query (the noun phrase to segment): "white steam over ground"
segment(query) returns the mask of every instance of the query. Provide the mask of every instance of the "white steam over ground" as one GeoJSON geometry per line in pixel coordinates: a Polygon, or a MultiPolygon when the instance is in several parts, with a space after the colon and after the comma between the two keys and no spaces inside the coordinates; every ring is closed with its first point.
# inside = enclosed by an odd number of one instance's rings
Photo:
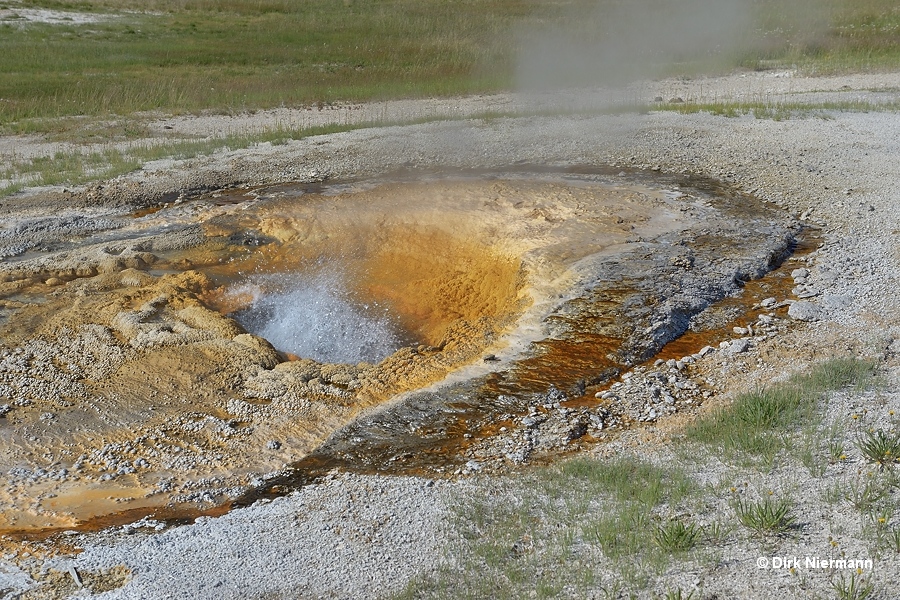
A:
{"type": "Polygon", "coordinates": [[[756,0],[584,0],[573,3],[561,21],[520,31],[520,50],[516,73],[518,86],[522,91],[541,92],[564,88],[615,87],[641,79],[680,74],[695,74],[706,68],[728,68],[747,51],[765,49],[770,40],[763,39],[774,31],[800,43],[808,42],[824,31],[829,12],[823,0],[809,0],[760,2],[756,0]]]}
{"type": "Polygon", "coordinates": [[[229,290],[230,295],[253,298],[250,306],[234,314],[235,319],[248,331],[266,339],[279,350],[321,362],[355,364],[361,362],[377,363],[397,350],[404,343],[398,327],[384,307],[371,303],[363,303],[356,299],[348,288],[345,276],[334,269],[323,269],[314,273],[271,274],[254,276],[229,290]]]}

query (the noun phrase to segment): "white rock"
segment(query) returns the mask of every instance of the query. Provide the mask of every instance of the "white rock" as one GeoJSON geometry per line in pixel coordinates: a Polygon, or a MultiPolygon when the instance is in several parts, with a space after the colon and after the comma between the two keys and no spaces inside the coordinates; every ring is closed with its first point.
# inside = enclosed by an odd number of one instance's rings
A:
{"type": "Polygon", "coordinates": [[[802,301],[792,303],[788,310],[789,317],[796,320],[809,322],[810,321],[816,321],[820,316],[820,310],[818,306],[810,302],[802,301]]]}
{"type": "Polygon", "coordinates": [[[745,352],[749,348],[750,344],[749,340],[745,339],[737,339],[727,344],[723,351],[727,355],[733,355],[745,352]]]}

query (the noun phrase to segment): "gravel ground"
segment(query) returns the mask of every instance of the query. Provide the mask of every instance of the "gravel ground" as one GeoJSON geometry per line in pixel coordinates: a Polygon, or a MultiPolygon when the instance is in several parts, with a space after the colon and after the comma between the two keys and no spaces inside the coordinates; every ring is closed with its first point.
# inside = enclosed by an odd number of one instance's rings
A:
{"type": "MultiPolygon", "coordinates": [[[[824,245],[808,256],[795,296],[807,294],[804,319],[766,343],[781,362],[763,361],[760,351],[708,360],[720,395],[786,375],[821,356],[851,353],[885,355],[889,372],[881,399],[893,404],[897,397],[896,339],[900,337],[900,305],[893,296],[900,273],[896,236],[900,230],[900,119],[894,112],[817,112],[782,120],[657,112],[642,115],[497,118],[368,129],[231,152],[183,162],[159,161],[136,174],[74,191],[42,190],[4,200],[2,210],[21,215],[66,211],[76,215],[83,206],[98,206],[115,216],[134,206],[152,204],[176,194],[233,185],[368,176],[403,168],[494,167],[515,164],[606,164],[705,175],[730,182],[822,229],[824,245]]],[[[433,569],[440,559],[447,522],[447,498],[466,491],[469,482],[441,482],[344,474],[288,497],[160,533],[118,531],[72,538],[84,551],[76,557],[38,563],[20,557],[0,566],[0,592],[16,598],[30,579],[21,568],[36,569],[30,575],[56,583],[34,597],[88,596],[67,573],[73,564],[88,584],[90,575],[125,564],[129,582],[99,597],[116,598],[378,597],[402,589],[413,576],[433,569]]],[[[685,98],[766,97],[768,89],[793,101],[856,100],[879,90],[879,100],[897,100],[898,74],[811,79],[751,75],[718,80],[674,81],[646,85],[650,94],[685,98]]],[[[705,576],[706,587],[723,597],[754,598],[763,593],[756,569],[723,568],[705,576]]],[[[641,430],[620,442],[661,461],[669,454],[654,441],[664,434],[664,418],[657,429],[641,430]]],[[[766,595],[773,598],[818,597],[833,594],[825,580],[800,593],[792,586],[766,585],[766,595]]],[[[877,568],[883,598],[894,598],[899,571],[896,557],[886,557],[877,568]]],[[[835,404],[837,412],[876,406],[876,397],[850,395],[835,404]]],[[[22,238],[61,235],[66,227],[49,223],[22,238]]],[[[751,542],[733,549],[733,555],[757,556],[759,550],[751,542]]],[[[174,127],[212,126],[217,120],[178,120],[174,127]]],[[[424,102],[425,114],[435,103],[424,102]]],[[[805,493],[815,505],[815,492],[805,493]]]]}
{"type": "Polygon", "coordinates": [[[202,518],[190,528],[177,528],[158,534],[138,533],[126,538],[110,536],[110,545],[98,544],[72,561],[55,563],[49,566],[66,572],[71,564],[87,571],[105,571],[123,563],[142,573],[130,586],[102,594],[101,598],[250,598],[376,597],[400,590],[408,580],[440,559],[441,529],[447,515],[444,500],[446,483],[414,478],[367,477],[345,474],[329,477],[294,494],[232,512],[218,519],[202,518]],[[211,564],[210,547],[223,549],[211,564]],[[184,584],[188,579],[197,582],[197,586],[184,584]]]}

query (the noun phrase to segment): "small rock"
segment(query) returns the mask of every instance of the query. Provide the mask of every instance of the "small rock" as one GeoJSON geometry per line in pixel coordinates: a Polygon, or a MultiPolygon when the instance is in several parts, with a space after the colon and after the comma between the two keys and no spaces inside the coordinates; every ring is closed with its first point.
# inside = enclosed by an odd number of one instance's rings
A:
{"type": "Polygon", "coordinates": [[[798,268],[791,271],[791,277],[796,280],[797,279],[803,279],[809,276],[809,270],[805,268],[798,268]]]}
{"type": "Polygon", "coordinates": [[[277,450],[281,448],[281,444],[279,441],[275,440],[270,440],[266,445],[267,449],[272,450],[277,450]]]}
{"type": "Polygon", "coordinates": [[[808,322],[818,320],[820,314],[820,310],[818,306],[810,302],[802,301],[792,303],[788,310],[788,316],[796,320],[808,322]]]}
{"type": "Polygon", "coordinates": [[[553,385],[550,385],[546,395],[546,399],[552,403],[556,403],[564,401],[567,399],[567,395],[553,385]]]}
{"type": "Polygon", "coordinates": [[[714,351],[714,348],[708,345],[702,348],[698,353],[701,357],[703,357],[710,353],[714,351]]]}
{"type": "Polygon", "coordinates": [[[748,331],[747,328],[741,327],[733,327],[733,331],[735,334],[742,335],[747,335],[748,331]]]}
{"type": "Polygon", "coordinates": [[[777,301],[774,297],[770,297],[765,299],[760,302],[760,305],[765,308],[769,308],[775,305],[777,301]]]}
{"type": "Polygon", "coordinates": [[[729,343],[725,349],[724,347],[724,353],[727,355],[734,355],[745,352],[749,347],[750,343],[749,340],[743,339],[737,339],[729,343]]]}

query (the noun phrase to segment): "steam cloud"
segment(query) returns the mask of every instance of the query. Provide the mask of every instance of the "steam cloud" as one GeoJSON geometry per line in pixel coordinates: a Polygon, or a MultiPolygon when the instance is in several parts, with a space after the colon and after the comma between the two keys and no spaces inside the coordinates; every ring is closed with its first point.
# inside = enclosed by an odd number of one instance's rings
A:
{"type": "Polygon", "coordinates": [[[538,92],[579,87],[617,87],[643,78],[653,78],[672,73],[674,65],[684,65],[684,70],[728,62],[748,50],[759,47],[764,43],[762,29],[763,25],[782,31],[805,29],[802,36],[807,39],[819,34],[827,22],[827,13],[822,0],[787,0],[762,2],[758,0],[594,0],[576,2],[561,21],[550,25],[527,28],[519,33],[521,49],[517,66],[517,82],[521,91],[538,92]]]}

